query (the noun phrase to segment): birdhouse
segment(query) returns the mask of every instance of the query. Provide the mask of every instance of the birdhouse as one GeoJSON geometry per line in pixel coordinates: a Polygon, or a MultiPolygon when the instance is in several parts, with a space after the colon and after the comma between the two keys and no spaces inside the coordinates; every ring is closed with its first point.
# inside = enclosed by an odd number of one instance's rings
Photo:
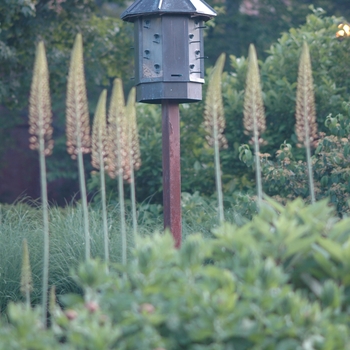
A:
{"type": "Polygon", "coordinates": [[[162,103],[163,99],[179,103],[195,102],[202,100],[202,85],[204,81],[204,52],[203,33],[204,23],[216,15],[215,11],[202,0],[136,0],[121,16],[122,20],[134,23],[135,73],[135,82],[138,102],[153,103],[162,103]]]}

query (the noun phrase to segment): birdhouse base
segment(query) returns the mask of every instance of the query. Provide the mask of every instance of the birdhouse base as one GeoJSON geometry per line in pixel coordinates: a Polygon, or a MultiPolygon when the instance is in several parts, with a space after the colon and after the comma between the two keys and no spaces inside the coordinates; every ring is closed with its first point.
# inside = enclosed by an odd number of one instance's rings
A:
{"type": "Polygon", "coordinates": [[[140,102],[154,104],[161,104],[163,100],[170,100],[174,102],[181,103],[186,103],[197,102],[202,100],[202,84],[197,83],[193,82],[154,82],[150,83],[144,83],[136,86],[137,96],[137,101],[140,102]]]}

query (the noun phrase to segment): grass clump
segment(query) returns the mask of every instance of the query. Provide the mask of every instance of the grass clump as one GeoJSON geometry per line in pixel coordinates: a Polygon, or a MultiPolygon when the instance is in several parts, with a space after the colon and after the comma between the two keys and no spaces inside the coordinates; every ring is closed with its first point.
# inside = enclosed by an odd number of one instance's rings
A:
{"type": "Polygon", "coordinates": [[[33,290],[32,281],[32,277],[30,263],[28,246],[27,241],[26,239],[23,239],[22,265],[21,274],[21,285],[20,290],[22,294],[25,298],[25,303],[28,309],[30,306],[30,294],[33,290]]]}

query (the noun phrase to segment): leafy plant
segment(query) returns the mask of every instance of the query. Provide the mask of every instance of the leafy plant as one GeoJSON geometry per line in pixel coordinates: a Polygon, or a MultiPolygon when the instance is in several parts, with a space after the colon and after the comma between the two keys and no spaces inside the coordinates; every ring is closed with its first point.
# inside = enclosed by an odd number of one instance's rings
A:
{"type": "Polygon", "coordinates": [[[174,249],[173,238],[168,234],[155,234],[151,237],[140,238],[132,259],[128,265],[116,264],[111,267],[109,274],[105,273],[105,265],[93,259],[79,266],[73,275],[84,290],[83,297],[70,294],[59,299],[66,307],[52,306],[52,328],[47,330],[38,329],[36,325],[37,310],[26,311],[19,305],[11,304],[8,311],[9,321],[0,328],[1,345],[6,349],[11,340],[12,347],[27,343],[41,349],[44,344],[50,344],[50,348],[61,347],[95,349],[136,349],[141,343],[144,349],[164,348],[169,349],[216,349],[231,348],[264,350],[281,349],[349,349],[350,334],[348,330],[349,315],[347,310],[349,282],[348,260],[349,242],[349,220],[339,220],[332,215],[332,211],[325,201],[319,201],[312,205],[305,205],[300,198],[284,207],[267,197],[254,219],[240,227],[226,223],[215,229],[214,238],[205,239],[199,234],[190,235],[179,250],[174,249]]]}
{"type": "MultiPolygon", "coordinates": [[[[325,122],[330,134],[320,133],[318,141],[318,145],[312,158],[315,193],[317,200],[328,197],[330,202],[336,209],[339,216],[347,215],[349,211],[348,194],[350,190],[349,183],[350,165],[348,160],[349,148],[349,142],[348,138],[350,109],[349,110],[349,102],[342,105],[342,113],[335,116],[329,115],[325,122]]],[[[293,199],[299,196],[308,201],[309,191],[308,172],[307,163],[296,159],[291,144],[284,142],[276,153],[276,158],[274,162],[266,158],[262,158],[265,191],[280,202],[285,204],[288,199],[293,199]]]]}

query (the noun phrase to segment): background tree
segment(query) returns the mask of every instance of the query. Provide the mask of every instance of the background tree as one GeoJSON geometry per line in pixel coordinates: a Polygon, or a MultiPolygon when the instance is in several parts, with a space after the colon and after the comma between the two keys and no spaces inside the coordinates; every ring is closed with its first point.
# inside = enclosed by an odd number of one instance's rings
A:
{"type": "MultiPolygon", "coordinates": [[[[45,0],[24,2],[5,0],[0,3],[0,20],[1,26],[0,39],[0,137],[2,141],[0,145],[0,179],[4,176],[3,168],[11,166],[3,160],[4,151],[15,150],[22,158],[28,155],[21,155],[16,139],[12,133],[20,130],[23,125],[27,128],[27,102],[31,79],[31,67],[34,61],[35,47],[34,43],[44,40],[47,51],[47,56],[50,67],[50,75],[54,124],[56,145],[54,155],[48,163],[49,181],[65,178],[70,178],[77,183],[77,176],[74,167],[65,151],[64,122],[64,107],[66,84],[70,54],[70,48],[77,33],[81,32],[86,42],[84,49],[86,75],[90,112],[91,116],[97,102],[97,98],[102,88],[109,87],[111,81],[116,77],[128,77],[127,81],[133,84],[129,79],[132,75],[131,56],[132,28],[119,19],[118,10],[119,14],[125,6],[122,0],[114,1],[112,8],[117,8],[112,17],[107,15],[106,7],[103,3],[90,0],[55,1],[45,0]]],[[[68,193],[73,191],[67,188],[68,193]]],[[[17,173],[22,171],[18,168],[17,173]]]]}
{"type": "Polygon", "coordinates": [[[218,56],[222,51],[239,57],[245,55],[248,49],[249,44],[253,43],[257,50],[259,57],[266,58],[267,54],[266,52],[275,41],[280,37],[281,33],[287,31],[293,27],[297,27],[303,24],[306,16],[310,13],[309,6],[312,5],[316,8],[321,7],[330,15],[342,16],[350,18],[350,9],[349,5],[346,1],[338,0],[333,1],[327,0],[315,0],[317,1],[303,0],[208,0],[208,3],[215,7],[220,15],[215,20],[215,25],[209,27],[205,48],[206,53],[209,57],[210,64],[213,65],[218,56]]]}

